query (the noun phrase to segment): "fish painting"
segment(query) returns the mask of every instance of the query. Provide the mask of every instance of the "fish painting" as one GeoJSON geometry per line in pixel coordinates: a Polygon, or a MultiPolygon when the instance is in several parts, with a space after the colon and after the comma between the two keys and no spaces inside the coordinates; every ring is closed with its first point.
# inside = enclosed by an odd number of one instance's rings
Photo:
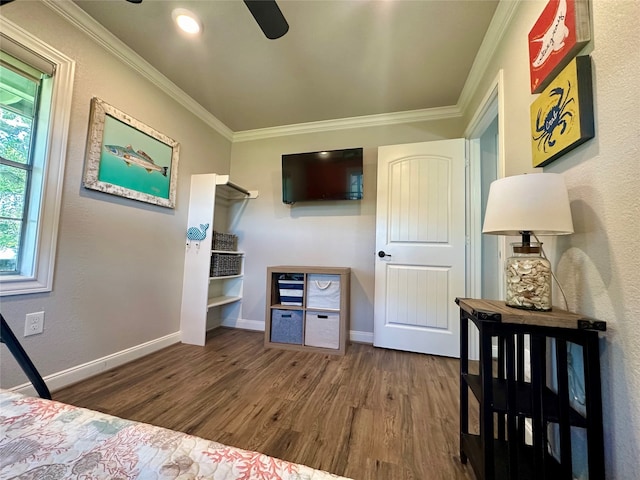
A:
{"type": "Polygon", "coordinates": [[[156,165],[152,158],[142,150],[135,151],[131,145],[124,147],[116,145],[105,145],[104,148],[107,152],[123,160],[129,167],[135,165],[144,168],[149,173],[156,171],[166,177],[167,177],[167,173],[168,167],[156,165]]]}

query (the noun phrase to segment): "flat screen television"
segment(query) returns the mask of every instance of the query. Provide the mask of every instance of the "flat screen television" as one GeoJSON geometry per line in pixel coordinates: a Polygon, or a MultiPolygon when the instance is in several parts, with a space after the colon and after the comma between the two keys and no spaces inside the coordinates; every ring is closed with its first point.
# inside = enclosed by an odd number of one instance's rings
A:
{"type": "Polygon", "coordinates": [[[324,200],[361,200],[363,196],[363,148],[349,148],[336,150],[289,154],[282,155],[282,194],[283,203],[290,204],[301,202],[324,200]]]}

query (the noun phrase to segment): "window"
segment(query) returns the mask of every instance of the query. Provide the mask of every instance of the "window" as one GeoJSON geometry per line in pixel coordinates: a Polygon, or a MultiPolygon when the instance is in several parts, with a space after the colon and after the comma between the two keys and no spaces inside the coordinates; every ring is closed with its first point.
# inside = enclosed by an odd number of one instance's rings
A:
{"type": "Polygon", "coordinates": [[[13,295],[48,291],[52,289],[57,232],[70,111],[74,66],[74,62],[3,18],[3,30],[0,34],[0,271],[0,295],[13,295]]]}
{"type": "Polygon", "coordinates": [[[34,149],[40,87],[40,79],[45,75],[38,71],[31,71],[27,65],[0,51],[0,250],[0,274],[18,274],[22,271],[33,271],[34,242],[29,240],[34,236],[28,218],[39,216],[33,210],[38,208],[40,178],[34,178],[34,149]],[[31,202],[30,193],[34,194],[31,202]]]}

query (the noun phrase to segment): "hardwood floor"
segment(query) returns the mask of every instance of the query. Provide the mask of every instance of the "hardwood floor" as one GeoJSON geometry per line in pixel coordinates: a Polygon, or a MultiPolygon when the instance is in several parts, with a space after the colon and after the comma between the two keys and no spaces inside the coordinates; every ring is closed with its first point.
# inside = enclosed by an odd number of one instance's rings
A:
{"type": "Polygon", "coordinates": [[[459,389],[457,360],[375,348],[369,345],[350,344],[345,357],[263,348],[263,333],[220,328],[210,333],[206,347],[177,344],[146,357],[54,393],[53,399],[130,419],[170,428],[360,480],[470,480],[475,478],[469,465],[462,465],[458,457],[459,389]]]}

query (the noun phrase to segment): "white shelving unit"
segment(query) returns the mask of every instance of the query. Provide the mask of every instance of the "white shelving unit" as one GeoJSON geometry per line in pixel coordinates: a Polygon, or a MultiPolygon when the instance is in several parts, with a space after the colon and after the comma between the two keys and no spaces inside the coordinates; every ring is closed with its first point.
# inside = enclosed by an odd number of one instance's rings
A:
{"type": "Polygon", "coordinates": [[[243,286],[244,253],[238,251],[212,250],[213,231],[231,233],[234,216],[241,214],[241,208],[235,208],[244,202],[258,196],[258,191],[250,191],[229,181],[229,175],[207,174],[192,175],[188,220],[188,228],[193,227],[203,230],[204,225],[209,224],[204,238],[200,241],[186,240],[181,317],[181,338],[183,343],[198,345],[205,345],[207,330],[219,325],[223,322],[231,322],[240,318],[243,286]],[[240,257],[240,274],[235,275],[210,277],[211,254],[236,255],[240,257]]]}

